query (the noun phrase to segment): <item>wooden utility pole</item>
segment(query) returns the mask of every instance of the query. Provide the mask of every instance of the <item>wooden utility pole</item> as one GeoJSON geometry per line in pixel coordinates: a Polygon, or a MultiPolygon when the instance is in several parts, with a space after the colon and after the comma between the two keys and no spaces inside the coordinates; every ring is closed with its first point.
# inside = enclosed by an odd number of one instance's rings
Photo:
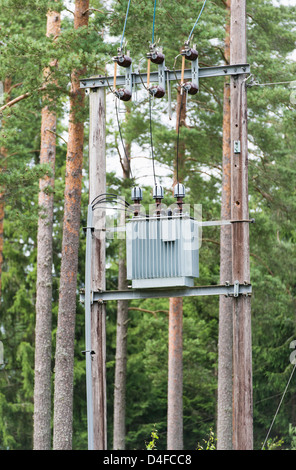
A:
{"type": "MultiPolygon", "coordinates": [[[[233,303],[232,298],[224,296],[220,296],[219,305],[219,330],[218,353],[218,396],[217,419],[217,450],[232,450],[232,386],[233,322],[233,303]]],[[[223,127],[222,190],[221,213],[221,220],[231,220],[231,149],[230,126],[230,91],[229,78],[225,78],[224,86],[223,127]]],[[[224,284],[232,281],[232,258],[231,225],[221,226],[220,233],[220,284],[224,284]]],[[[226,21],[225,42],[224,53],[226,65],[230,62],[230,0],[227,0],[226,5],[227,18],[226,21]]]]}
{"type": "MultiPolygon", "coordinates": [[[[107,450],[107,423],[106,400],[106,307],[105,303],[95,302],[91,306],[91,343],[93,352],[91,369],[92,369],[93,412],[93,430],[94,450],[107,450]]],[[[102,88],[95,88],[90,91],[89,100],[90,112],[89,147],[89,202],[90,204],[96,196],[106,193],[106,117],[105,90],[102,88]]],[[[94,235],[92,241],[92,275],[91,288],[93,292],[106,289],[105,268],[105,232],[100,229],[105,228],[105,216],[104,211],[98,210],[94,210],[94,235]]]]}
{"type": "MultiPolygon", "coordinates": [[[[168,353],[168,389],[167,436],[167,450],[183,450],[183,301],[182,297],[174,297],[169,299],[169,316],[168,353]]],[[[186,95],[184,90],[182,95],[179,87],[177,98],[176,129],[177,133],[182,125],[184,125],[186,116],[186,95]]],[[[182,169],[184,165],[185,148],[183,144],[180,153],[180,158],[182,169]]],[[[177,174],[175,170],[174,179],[174,186],[177,182],[177,174]]]]}
{"type": "MultiPolygon", "coordinates": [[[[233,450],[253,450],[253,445],[252,361],[251,338],[251,298],[241,295],[233,299],[233,450]]],[[[230,88],[231,108],[231,212],[232,220],[249,220],[248,197],[248,151],[247,128],[247,109],[246,76],[242,75],[231,76],[230,88]]],[[[232,224],[232,268],[233,282],[237,280],[241,283],[250,282],[249,247],[249,222],[237,222],[232,224]]],[[[230,41],[230,64],[246,63],[247,56],[246,37],[246,0],[231,0],[230,41]]]]}

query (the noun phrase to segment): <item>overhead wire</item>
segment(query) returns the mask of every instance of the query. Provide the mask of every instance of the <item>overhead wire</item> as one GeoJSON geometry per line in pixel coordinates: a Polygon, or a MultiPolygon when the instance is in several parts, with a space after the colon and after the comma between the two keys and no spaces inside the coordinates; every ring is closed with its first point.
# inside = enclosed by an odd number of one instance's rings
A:
{"type": "Polygon", "coordinates": [[[150,137],[151,149],[151,153],[153,169],[154,183],[156,187],[156,176],[155,171],[154,152],[153,146],[152,127],[152,105],[151,103],[152,97],[150,93],[149,98],[149,112],[150,130],[150,137]]]}
{"type": "Polygon", "coordinates": [[[123,198],[122,197],[112,193],[105,193],[95,197],[91,203],[91,204],[93,207],[97,204],[99,204],[103,202],[115,202],[119,203],[128,207],[130,204],[123,198]]]}
{"type": "Polygon", "coordinates": [[[296,367],[296,363],[295,363],[293,368],[286,386],[282,396],[275,414],[269,429],[267,433],[266,437],[261,450],[263,450],[267,441],[272,428],[278,413],[282,404],[284,398],[287,391],[292,378],[296,367]]]}
{"type": "Polygon", "coordinates": [[[120,137],[122,145],[124,152],[125,157],[128,163],[128,167],[129,173],[131,177],[132,179],[133,177],[130,162],[130,160],[127,155],[125,146],[123,140],[120,123],[118,112],[117,101],[117,99],[115,99],[115,105],[117,121],[120,137]]]}
{"type": "Polygon", "coordinates": [[[190,41],[191,37],[196,26],[200,18],[205,6],[207,0],[204,0],[204,2],[200,12],[196,21],[190,33],[188,38],[188,42],[190,41]]]}
{"type": "Polygon", "coordinates": [[[248,84],[247,83],[247,87],[260,86],[264,86],[281,85],[295,83],[296,83],[295,81],[291,80],[290,81],[274,82],[266,83],[262,83],[252,82],[248,84]]]}
{"type": "MultiPolygon", "coordinates": [[[[124,198],[116,194],[112,193],[102,193],[94,198],[91,203],[92,207],[92,210],[99,209],[103,209],[110,210],[108,209],[123,211],[129,214],[134,215],[134,210],[133,205],[129,204],[124,198]],[[114,205],[113,207],[107,206],[107,204],[114,205]]],[[[146,217],[146,215],[139,211],[139,215],[146,217]]]]}
{"type": "Polygon", "coordinates": [[[152,44],[154,44],[154,32],[155,24],[156,10],[156,6],[157,0],[155,0],[154,5],[153,19],[152,32],[152,44]]]}
{"type": "MultiPolygon", "coordinates": [[[[156,187],[156,178],[155,169],[154,152],[153,144],[152,127],[152,97],[150,92],[148,88],[149,94],[149,111],[150,131],[150,138],[151,152],[153,171],[154,183],[156,187]]],[[[152,26],[152,46],[154,43],[154,32],[155,28],[156,8],[157,0],[155,0],[154,3],[153,19],[152,26]]]]}
{"type": "Polygon", "coordinates": [[[179,112],[178,128],[177,137],[177,141],[176,160],[176,180],[178,184],[179,182],[179,142],[180,128],[181,118],[181,114],[183,103],[183,98],[185,94],[183,89],[183,93],[181,95],[181,100],[179,112]]]}
{"type": "Polygon", "coordinates": [[[127,8],[125,20],[122,36],[120,46],[122,48],[125,32],[127,20],[129,12],[129,8],[130,6],[131,0],[129,0],[127,8]]]}

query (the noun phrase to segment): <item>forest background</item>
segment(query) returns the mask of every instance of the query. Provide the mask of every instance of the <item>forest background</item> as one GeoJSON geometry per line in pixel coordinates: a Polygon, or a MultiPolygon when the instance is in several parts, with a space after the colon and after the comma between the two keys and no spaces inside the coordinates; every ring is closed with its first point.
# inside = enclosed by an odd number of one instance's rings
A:
{"type": "MultiPolygon", "coordinates": [[[[35,323],[39,179],[52,174],[52,168],[40,162],[41,116],[44,100],[48,98],[57,116],[54,182],[52,341],[52,390],[55,376],[55,353],[61,265],[65,181],[71,75],[74,69],[84,70],[84,75],[105,74],[106,63],[116,54],[125,19],[127,1],[91,1],[88,10],[88,25],[77,29],[73,27],[74,2],[21,0],[0,0],[0,78],[5,91],[1,105],[21,97],[1,111],[0,145],[1,149],[1,251],[0,255],[1,275],[0,336],[4,351],[4,362],[0,367],[0,449],[33,449],[35,323]],[[46,37],[46,14],[50,9],[61,12],[61,30],[58,38],[46,37]],[[59,65],[51,68],[51,85],[44,90],[44,71],[54,57],[59,65]]],[[[247,7],[248,62],[253,76],[248,87],[249,170],[250,216],[257,222],[250,226],[251,278],[253,288],[252,311],[254,421],[254,447],[261,447],[293,367],[290,361],[291,344],[295,337],[296,268],[296,178],[295,96],[292,83],[296,78],[296,65],[293,55],[296,39],[296,7],[270,0],[248,0],[247,7]]],[[[166,449],[168,325],[168,300],[131,301],[129,307],[127,369],[126,449],[144,449],[153,428],[158,432],[158,448],[166,449]]],[[[184,352],[184,449],[195,449],[216,427],[219,299],[207,298],[183,299],[184,352]]],[[[201,82],[199,93],[187,100],[186,124],[180,130],[180,143],[184,150],[180,170],[187,191],[186,202],[202,204],[203,220],[219,220],[221,205],[223,88],[224,77],[201,82]]],[[[119,116],[123,138],[129,151],[134,179],[122,179],[120,162],[124,157],[111,94],[107,98],[107,190],[130,199],[130,189],[135,182],[143,187],[145,205],[152,201],[153,178],[150,149],[149,103],[147,94],[139,89],[129,104],[121,106],[119,116]]],[[[85,228],[88,199],[88,99],[77,117],[84,126],[80,235],[76,300],[73,427],[73,449],[87,449],[84,338],[84,310],[79,300],[79,291],[84,285],[85,228]]],[[[158,5],[155,26],[155,37],[164,50],[166,62],[171,68],[195,21],[202,3],[191,0],[162,1],[158,5]]],[[[172,191],[176,151],[176,87],[172,87],[172,120],[168,118],[167,98],[153,101],[152,120],[156,173],[165,188],[167,205],[173,202],[172,191]]],[[[224,46],[227,3],[222,0],[210,0],[193,35],[202,67],[225,64],[224,46]]],[[[146,54],[151,40],[153,0],[132,2],[125,33],[125,45],[137,65],[146,54]]],[[[295,448],[296,393],[294,376],[269,436],[286,448],[295,448]]],[[[219,228],[203,228],[198,285],[219,284],[219,228]]],[[[107,312],[107,369],[108,447],[112,449],[113,429],[113,400],[116,336],[116,302],[109,302],[107,312]]],[[[107,247],[107,288],[117,289],[118,280],[118,242],[115,238],[107,247]]]]}

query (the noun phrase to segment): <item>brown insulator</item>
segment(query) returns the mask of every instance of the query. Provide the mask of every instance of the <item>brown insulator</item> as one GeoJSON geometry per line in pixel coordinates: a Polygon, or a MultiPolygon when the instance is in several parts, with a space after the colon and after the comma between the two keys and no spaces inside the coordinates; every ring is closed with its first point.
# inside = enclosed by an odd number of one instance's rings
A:
{"type": "Polygon", "coordinates": [[[126,68],[130,66],[132,62],[132,60],[129,56],[125,55],[121,55],[117,57],[116,56],[116,61],[121,67],[125,67],[126,68]]]}
{"type": "Polygon", "coordinates": [[[116,94],[120,100],[125,101],[129,101],[131,99],[132,95],[130,91],[122,88],[122,89],[117,90],[116,94]]]}
{"type": "Polygon", "coordinates": [[[195,49],[189,48],[184,50],[184,55],[185,53],[186,59],[187,59],[192,61],[197,59],[198,57],[198,53],[195,49]]]}
{"type": "Polygon", "coordinates": [[[188,93],[188,94],[193,95],[197,94],[198,92],[198,87],[194,84],[190,82],[191,83],[186,83],[185,88],[188,93]]]}
{"type": "Polygon", "coordinates": [[[150,60],[155,64],[162,64],[164,62],[165,56],[160,52],[152,52],[149,56],[150,60]]]}
{"type": "Polygon", "coordinates": [[[160,86],[157,86],[150,88],[150,90],[149,90],[152,95],[154,95],[154,97],[158,98],[162,98],[165,94],[165,90],[160,86]]]}

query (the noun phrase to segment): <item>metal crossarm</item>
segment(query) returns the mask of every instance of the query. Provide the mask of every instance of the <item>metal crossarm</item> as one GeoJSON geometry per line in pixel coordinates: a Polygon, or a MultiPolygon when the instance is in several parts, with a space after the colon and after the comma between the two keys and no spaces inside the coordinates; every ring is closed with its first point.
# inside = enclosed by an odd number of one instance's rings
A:
{"type": "MultiPolygon", "coordinates": [[[[223,76],[231,75],[250,74],[250,64],[235,64],[237,65],[218,66],[199,68],[195,71],[199,78],[205,78],[223,76]]],[[[113,76],[106,77],[101,76],[85,78],[80,80],[80,88],[90,88],[109,87],[112,82],[113,84],[113,76]]],[[[139,84],[146,83],[147,79],[147,73],[131,72],[131,76],[132,86],[139,84]]],[[[165,81],[175,81],[181,79],[181,70],[169,70],[167,67],[164,72],[165,76],[165,81]]],[[[126,81],[126,75],[118,75],[116,78],[116,83],[119,87],[125,85],[126,81]]],[[[150,82],[159,82],[159,71],[154,71],[150,73],[150,82]]],[[[192,69],[185,69],[184,74],[184,80],[192,79],[192,69]]]]}
{"type": "MultiPolygon", "coordinates": [[[[189,297],[198,296],[221,295],[237,297],[240,295],[246,295],[248,296],[252,294],[252,288],[251,284],[240,284],[237,281],[233,284],[218,285],[206,286],[202,286],[183,288],[149,289],[131,289],[122,291],[118,290],[93,292],[93,302],[101,302],[113,300],[130,300],[152,298],[189,297]]],[[[80,301],[85,302],[85,295],[83,291],[80,292],[80,301]]]]}

